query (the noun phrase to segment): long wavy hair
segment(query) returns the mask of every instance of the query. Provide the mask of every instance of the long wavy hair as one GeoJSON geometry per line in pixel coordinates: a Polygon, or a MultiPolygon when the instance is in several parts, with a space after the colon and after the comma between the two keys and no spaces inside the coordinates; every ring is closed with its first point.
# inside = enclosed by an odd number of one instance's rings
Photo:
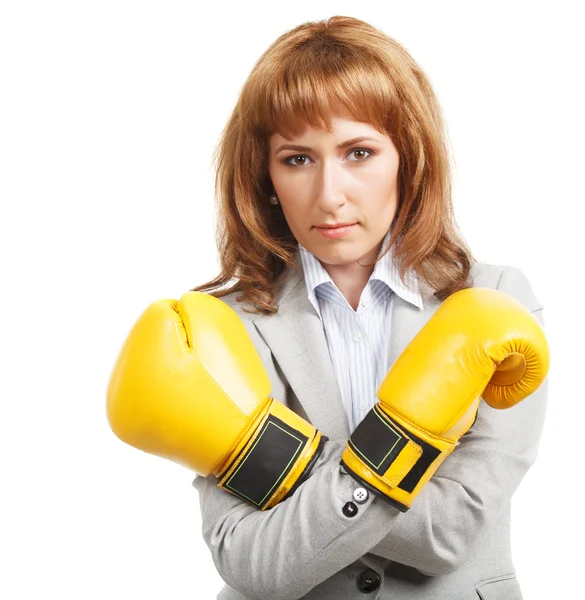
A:
{"type": "Polygon", "coordinates": [[[340,106],[361,121],[390,136],[399,153],[399,198],[388,244],[378,259],[391,249],[402,279],[410,268],[434,290],[435,296],[442,300],[459,290],[470,286],[469,275],[473,258],[457,227],[453,212],[451,189],[451,157],[446,130],[438,101],[427,77],[403,46],[366,22],[351,17],[335,16],[325,20],[304,23],[280,36],[258,60],[242,88],[237,103],[214,151],[216,212],[215,234],[221,272],[213,280],[191,289],[221,297],[233,292],[241,292],[235,299],[252,305],[251,314],[274,314],[279,310],[274,297],[290,268],[296,270],[298,245],[288,226],[280,207],[270,204],[268,199],[274,190],[268,172],[268,139],[275,131],[288,138],[298,135],[306,124],[331,132],[331,107],[340,106]]]}

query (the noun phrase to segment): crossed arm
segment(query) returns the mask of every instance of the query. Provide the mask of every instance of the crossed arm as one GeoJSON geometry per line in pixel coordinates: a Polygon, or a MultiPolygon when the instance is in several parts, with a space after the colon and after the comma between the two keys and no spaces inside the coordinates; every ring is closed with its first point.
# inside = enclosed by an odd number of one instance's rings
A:
{"type": "MultiPolygon", "coordinates": [[[[504,411],[495,410],[482,402],[475,423],[458,447],[436,472],[408,512],[402,513],[373,494],[353,518],[346,516],[341,509],[359,485],[338,465],[345,444],[328,441],[308,480],[303,483],[292,497],[268,511],[262,512],[218,488],[214,477],[197,477],[193,483],[199,492],[204,537],[219,573],[226,582],[245,596],[286,600],[298,598],[365,554],[372,553],[415,568],[427,575],[436,576],[454,571],[463,563],[471,547],[501,514],[536,456],[546,408],[548,383],[547,379],[538,390],[519,404],[504,411]]],[[[542,309],[533,298],[528,281],[517,269],[507,268],[502,274],[498,288],[511,294],[527,305],[542,322],[542,309]]]]}

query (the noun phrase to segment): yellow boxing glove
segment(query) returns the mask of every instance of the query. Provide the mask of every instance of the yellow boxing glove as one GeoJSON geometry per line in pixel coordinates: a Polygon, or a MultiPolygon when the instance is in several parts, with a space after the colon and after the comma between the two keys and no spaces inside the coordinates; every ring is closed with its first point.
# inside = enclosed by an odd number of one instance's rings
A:
{"type": "Polygon", "coordinates": [[[446,299],[394,363],[377,391],[378,402],[353,432],[342,455],[342,463],[349,474],[372,491],[380,495],[402,511],[406,511],[440,465],[456,446],[460,438],[473,425],[482,396],[492,408],[508,409],[535,391],[545,379],[549,364],[549,351],[544,331],[537,319],[519,302],[508,294],[490,288],[469,288],[455,293],[446,299]]]}
{"type": "Polygon", "coordinates": [[[298,415],[270,396],[271,384],[245,326],[233,309],[219,299],[200,292],[186,292],[179,301],[168,299],[153,302],[141,315],[128,335],[112,372],[107,391],[107,416],[113,432],[123,441],[141,450],[174,461],[204,476],[215,475],[219,480],[219,486],[263,510],[274,506],[288,495],[307,477],[327,438],[298,415]]]}

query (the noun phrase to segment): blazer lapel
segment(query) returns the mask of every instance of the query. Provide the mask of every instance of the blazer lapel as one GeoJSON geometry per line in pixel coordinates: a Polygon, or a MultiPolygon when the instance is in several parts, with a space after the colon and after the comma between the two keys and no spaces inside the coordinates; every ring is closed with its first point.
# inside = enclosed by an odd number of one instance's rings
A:
{"type": "Polygon", "coordinates": [[[419,281],[419,289],[422,297],[423,305],[423,309],[420,309],[394,293],[393,302],[391,323],[390,342],[390,364],[391,366],[418,332],[430,318],[441,302],[434,296],[433,289],[422,281],[419,281]]]}
{"type": "Polygon", "coordinates": [[[261,316],[254,320],[254,324],[269,346],[274,357],[312,424],[334,441],[345,441],[350,436],[341,396],[330,357],[321,319],[308,299],[300,260],[298,260],[299,274],[289,271],[288,276],[277,296],[279,307],[278,312],[271,316],[261,316]]]}

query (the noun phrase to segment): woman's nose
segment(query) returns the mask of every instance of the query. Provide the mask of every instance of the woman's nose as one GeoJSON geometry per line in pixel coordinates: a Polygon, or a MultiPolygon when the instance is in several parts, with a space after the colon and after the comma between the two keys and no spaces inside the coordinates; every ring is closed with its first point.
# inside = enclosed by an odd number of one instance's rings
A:
{"type": "Polygon", "coordinates": [[[339,172],[340,170],[330,163],[323,163],[322,167],[316,177],[314,194],[316,204],[322,211],[327,213],[334,211],[345,204],[344,181],[343,174],[339,172]]]}

